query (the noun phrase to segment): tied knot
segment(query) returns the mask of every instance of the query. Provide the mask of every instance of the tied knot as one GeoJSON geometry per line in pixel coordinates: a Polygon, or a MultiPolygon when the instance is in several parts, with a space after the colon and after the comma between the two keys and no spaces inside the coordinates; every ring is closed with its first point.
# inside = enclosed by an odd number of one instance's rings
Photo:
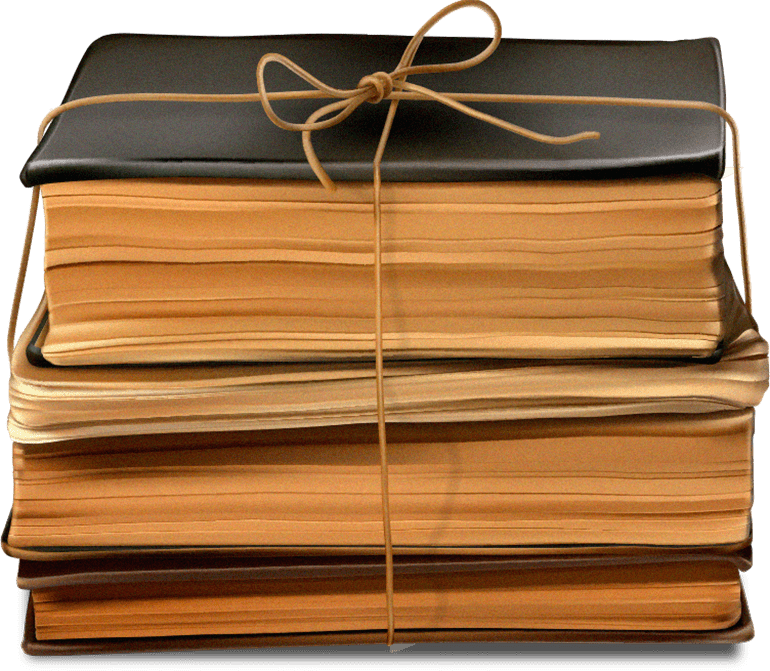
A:
{"type": "Polygon", "coordinates": [[[370,96],[367,100],[372,104],[376,104],[389,97],[393,90],[394,84],[393,79],[390,74],[383,71],[378,71],[362,78],[358,84],[358,89],[368,89],[370,92],[370,96]]]}

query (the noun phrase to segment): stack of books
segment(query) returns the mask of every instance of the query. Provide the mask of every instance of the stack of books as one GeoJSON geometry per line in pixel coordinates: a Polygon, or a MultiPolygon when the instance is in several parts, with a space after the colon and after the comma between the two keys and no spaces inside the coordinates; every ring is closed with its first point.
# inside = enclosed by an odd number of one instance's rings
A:
{"type": "MultiPolygon", "coordinates": [[[[751,566],[752,443],[754,411],[768,385],[768,349],[738,291],[723,256],[721,221],[725,134],[720,116],[701,111],[651,108],[477,103],[480,110],[553,135],[599,130],[601,140],[555,147],[518,137],[428,101],[402,101],[382,167],[384,381],[394,565],[396,641],[742,641],[753,634],[739,574],[751,566]]],[[[45,295],[12,354],[9,419],[15,478],[13,509],[2,541],[5,552],[20,559],[19,586],[31,592],[24,648],[34,654],[384,642],[387,623],[382,506],[375,389],[371,161],[388,104],[362,106],[344,123],[313,135],[318,155],[339,189],[324,192],[305,161],[299,136],[274,127],[253,99],[240,103],[126,102],[75,108],[56,118],[21,173],[25,185],[40,186],[46,221],[45,295]]],[[[64,100],[114,93],[249,93],[260,54],[280,51],[339,88],[398,62],[408,38],[357,36],[210,38],[117,35],[99,39],[86,53],[64,100]]],[[[613,96],[701,101],[725,106],[719,43],[705,39],[676,42],[576,42],[504,40],[492,58],[471,71],[413,77],[438,91],[613,96]]],[[[482,49],[486,40],[425,38],[418,58],[437,63],[468,58],[482,49]]],[[[275,102],[287,116],[307,117],[317,100],[275,102]]],[[[269,72],[275,90],[298,88],[294,77],[278,69],[269,72]]]]}

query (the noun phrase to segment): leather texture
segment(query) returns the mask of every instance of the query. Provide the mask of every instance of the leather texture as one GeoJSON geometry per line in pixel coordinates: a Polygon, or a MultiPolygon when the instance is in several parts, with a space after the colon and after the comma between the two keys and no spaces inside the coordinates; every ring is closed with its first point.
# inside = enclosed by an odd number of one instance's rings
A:
{"type": "MultiPolygon", "coordinates": [[[[611,178],[694,173],[720,178],[723,173],[725,134],[722,120],[714,114],[698,111],[562,105],[475,103],[476,108],[542,133],[562,134],[599,130],[602,139],[555,147],[521,138],[430,101],[404,101],[399,108],[381,169],[384,181],[456,181],[611,178]]],[[[300,134],[279,129],[266,116],[259,103],[209,103],[133,102],[92,106],[69,111],[55,120],[22,171],[21,179],[26,186],[58,181],[151,177],[315,179],[302,151],[300,134]]],[[[265,52],[281,52],[332,86],[350,89],[367,73],[394,68],[409,38],[392,36],[330,35],[224,38],[135,35],[109,35],[98,40],[87,50],[65,97],[65,101],[101,94],[140,92],[255,93],[255,66],[265,52]]],[[[720,49],[715,38],[668,42],[592,42],[505,39],[491,59],[470,70],[438,75],[414,75],[413,82],[444,92],[588,95],[699,100],[723,106],[725,101],[720,49]]],[[[365,105],[339,126],[314,133],[314,147],[332,179],[370,181],[374,154],[388,105],[365,105]]],[[[416,63],[448,62],[468,58],[486,47],[487,38],[425,38],[416,63]]],[[[308,85],[275,64],[266,70],[271,91],[304,89],[308,85]]],[[[292,120],[303,122],[320,101],[275,102],[276,112],[292,120]]]]}
{"type": "MultiPolygon", "coordinates": [[[[20,561],[17,582],[19,588],[30,590],[89,584],[183,581],[201,581],[290,579],[294,580],[379,575],[385,572],[384,558],[378,556],[302,557],[205,557],[189,554],[167,558],[150,555],[132,558],[112,557],[99,560],[49,561],[20,561]]],[[[507,570],[532,571],[556,568],[580,568],[686,562],[695,565],[702,562],[725,561],[742,571],[748,571],[753,564],[751,545],[728,554],[720,546],[698,549],[684,549],[638,548],[635,554],[597,554],[514,556],[477,555],[397,556],[394,566],[394,575],[499,571],[507,570]]]]}

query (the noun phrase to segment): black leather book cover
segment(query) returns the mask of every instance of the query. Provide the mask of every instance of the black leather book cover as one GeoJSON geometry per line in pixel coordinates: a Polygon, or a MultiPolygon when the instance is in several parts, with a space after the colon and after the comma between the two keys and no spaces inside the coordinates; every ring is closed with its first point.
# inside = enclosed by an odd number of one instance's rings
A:
{"type": "MultiPolygon", "coordinates": [[[[611,178],[693,173],[722,177],[725,133],[720,117],[706,111],[571,105],[472,103],[478,109],[538,132],[560,135],[599,130],[601,139],[554,147],[523,138],[433,102],[405,100],[399,107],[383,163],[384,181],[432,181],[611,178]]],[[[55,181],[148,177],[315,179],[302,150],[300,134],[280,129],[268,119],[258,101],[234,103],[133,102],[90,106],[69,111],[56,119],[22,170],[21,179],[28,186],[55,181]]],[[[265,52],[281,52],[333,87],[353,88],[364,74],[395,68],[409,37],[329,35],[230,38],[112,35],[96,40],[87,51],[65,96],[66,101],[93,95],[138,92],[205,93],[256,93],[256,64],[265,52]]],[[[708,38],[669,42],[603,42],[506,39],[486,62],[462,72],[411,76],[410,81],[443,92],[581,95],[699,100],[725,106],[722,66],[718,41],[708,38]]],[[[317,153],[333,180],[371,180],[374,153],[388,105],[364,104],[339,126],[312,134],[317,153]]],[[[419,49],[416,64],[452,61],[470,57],[488,45],[488,38],[426,38],[419,49]]],[[[273,91],[304,89],[309,85],[274,63],[267,68],[268,88],[273,91]]],[[[276,101],[277,113],[301,123],[323,100],[276,101]]]]}

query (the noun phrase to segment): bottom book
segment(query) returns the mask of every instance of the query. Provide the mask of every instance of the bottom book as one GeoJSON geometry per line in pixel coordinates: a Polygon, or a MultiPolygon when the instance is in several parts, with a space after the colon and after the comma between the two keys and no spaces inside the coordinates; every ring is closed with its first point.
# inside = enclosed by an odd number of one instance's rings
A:
{"type": "MultiPolygon", "coordinates": [[[[113,652],[385,643],[384,563],[377,557],[168,557],[20,562],[18,584],[31,594],[23,648],[30,654],[79,654],[113,652]]],[[[754,631],[738,574],[751,566],[750,547],[736,553],[702,552],[639,553],[632,555],[485,556],[397,557],[395,567],[396,643],[528,641],[559,642],[642,642],[735,643],[751,639],[754,631]]]]}

